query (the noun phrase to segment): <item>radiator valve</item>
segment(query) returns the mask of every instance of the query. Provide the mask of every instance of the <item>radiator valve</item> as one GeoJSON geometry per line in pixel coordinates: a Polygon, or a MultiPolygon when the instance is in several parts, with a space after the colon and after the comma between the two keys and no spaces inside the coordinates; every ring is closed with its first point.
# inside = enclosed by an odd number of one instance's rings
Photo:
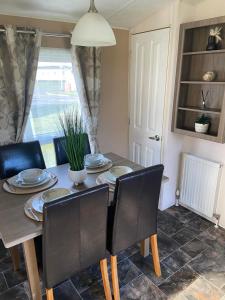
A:
{"type": "Polygon", "coordinates": [[[220,215],[218,214],[213,214],[213,217],[216,219],[215,228],[219,228],[220,215]]]}
{"type": "Polygon", "coordinates": [[[180,192],[180,191],[177,187],[175,195],[176,197],[176,201],[175,206],[179,206],[180,192]]]}

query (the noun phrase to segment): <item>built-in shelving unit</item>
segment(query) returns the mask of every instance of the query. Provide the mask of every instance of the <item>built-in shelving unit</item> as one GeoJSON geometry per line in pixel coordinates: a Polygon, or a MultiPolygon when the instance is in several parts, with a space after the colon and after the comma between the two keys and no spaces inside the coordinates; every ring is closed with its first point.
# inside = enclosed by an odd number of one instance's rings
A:
{"type": "Polygon", "coordinates": [[[189,23],[182,24],[180,28],[180,35],[176,79],[174,108],[172,130],[177,133],[191,136],[216,142],[225,143],[225,17],[220,17],[212,19],[189,23]],[[222,26],[222,41],[218,50],[206,51],[206,48],[210,29],[218,26],[222,26]],[[211,125],[207,134],[195,133],[195,121],[203,114],[209,117],[211,125]],[[213,71],[217,74],[215,80],[208,82],[203,80],[203,75],[209,71],[213,71]],[[204,95],[208,94],[206,102],[204,107],[201,95],[203,90],[204,95]]]}

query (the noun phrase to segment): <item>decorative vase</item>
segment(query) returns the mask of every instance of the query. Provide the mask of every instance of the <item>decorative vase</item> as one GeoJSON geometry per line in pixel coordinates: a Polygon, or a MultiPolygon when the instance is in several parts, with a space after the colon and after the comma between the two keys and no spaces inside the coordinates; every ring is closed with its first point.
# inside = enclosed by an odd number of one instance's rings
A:
{"type": "Polygon", "coordinates": [[[207,51],[217,50],[218,46],[217,42],[216,41],[216,37],[211,35],[208,37],[208,44],[206,48],[207,51]]]}
{"type": "Polygon", "coordinates": [[[71,180],[72,181],[73,181],[76,186],[77,186],[82,183],[84,182],[87,177],[87,172],[85,167],[83,170],[77,171],[72,171],[70,168],[68,171],[69,176],[71,180]]]}
{"type": "Polygon", "coordinates": [[[205,124],[197,123],[196,121],[195,126],[195,131],[199,133],[207,133],[207,132],[209,128],[209,123],[205,124]]]}

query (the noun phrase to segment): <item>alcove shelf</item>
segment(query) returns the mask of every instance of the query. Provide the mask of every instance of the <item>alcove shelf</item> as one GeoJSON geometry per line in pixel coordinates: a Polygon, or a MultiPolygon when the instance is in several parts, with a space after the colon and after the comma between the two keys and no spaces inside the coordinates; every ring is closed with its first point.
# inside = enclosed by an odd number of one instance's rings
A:
{"type": "Polygon", "coordinates": [[[178,52],[174,103],[173,112],[172,131],[181,134],[221,143],[225,143],[225,17],[220,17],[211,19],[188,23],[181,24],[180,29],[179,47],[178,52]],[[222,27],[221,35],[222,41],[220,42],[218,50],[206,51],[206,47],[208,42],[209,30],[217,26],[222,27]],[[195,133],[195,121],[203,114],[210,118],[210,126],[207,134],[195,133]],[[215,80],[208,82],[203,80],[203,75],[209,71],[213,71],[217,74],[215,80]],[[205,105],[203,106],[201,94],[203,90],[204,95],[208,94],[205,105]]]}
{"type": "Polygon", "coordinates": [[[190,111],[194,112],[198,112],[210,114],[221,114],[221,111],[219,109],[207,108],[208,109],[204,108],[206,109],[200,107],[188,106],[184,107],[178,107],[178,110],[190,111]]]}
{"type": "Polygon", "coordinates": [[[225,49],[220,49],[220,50],[204,51],[187,52],[185,52],[183,53],[184,57],[186,55],[197,55],[212,54],[218,54],[225,53],[225,49]]]}

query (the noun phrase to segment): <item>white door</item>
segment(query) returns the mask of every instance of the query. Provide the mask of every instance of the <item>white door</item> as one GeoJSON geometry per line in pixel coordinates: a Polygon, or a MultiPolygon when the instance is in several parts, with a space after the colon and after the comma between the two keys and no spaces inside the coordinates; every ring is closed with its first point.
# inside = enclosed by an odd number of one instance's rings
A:
{"type": "Polygon", "coordinates": [[[162,139],[163,117],[166,83],[167,65],[169,41],[169,29],[163,29],[146,33],[138,34],[132,37],[131,57],[130,90],[130,117],[129,140],[129,154],[131,160],[146,167],[157,164],[161,162],[161,149],[162,139]]]}

